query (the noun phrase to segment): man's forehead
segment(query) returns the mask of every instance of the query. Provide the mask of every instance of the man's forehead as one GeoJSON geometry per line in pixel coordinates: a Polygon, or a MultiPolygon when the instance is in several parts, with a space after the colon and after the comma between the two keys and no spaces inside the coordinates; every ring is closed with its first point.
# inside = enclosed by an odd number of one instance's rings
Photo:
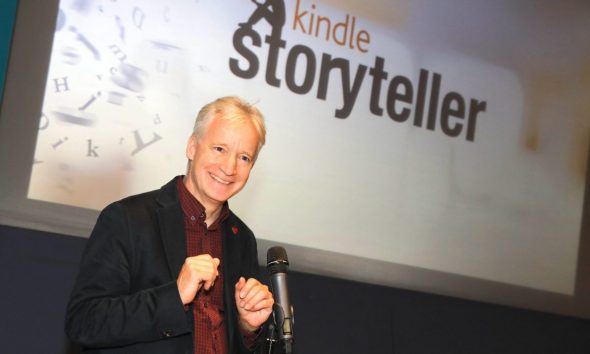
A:
{"type": "MultiPolygon", "coordinates": [[[[254,124],[248,120],[239,120],[241,121],[230,120],[214,117],[205,131],[204,136],[215,140],[238,139],[242,142],[251,142],[255,149],[256,149],[260,139],[259,134],[254,124]]],[[[223,141],[219,141],[219,143],[224,143],[223,141]]]]}

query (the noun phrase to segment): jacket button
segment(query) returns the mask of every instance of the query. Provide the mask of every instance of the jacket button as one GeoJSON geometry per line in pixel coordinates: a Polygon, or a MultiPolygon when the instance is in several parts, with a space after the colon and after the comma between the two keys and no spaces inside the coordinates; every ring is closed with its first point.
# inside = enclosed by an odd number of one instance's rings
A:
{"type": "Polygon", "coordinates": [[[169,330],[165,330],[162,332],[162,336],[165,337],[172,337],[173,335],[173,331],[168,329],[169,330]]]}

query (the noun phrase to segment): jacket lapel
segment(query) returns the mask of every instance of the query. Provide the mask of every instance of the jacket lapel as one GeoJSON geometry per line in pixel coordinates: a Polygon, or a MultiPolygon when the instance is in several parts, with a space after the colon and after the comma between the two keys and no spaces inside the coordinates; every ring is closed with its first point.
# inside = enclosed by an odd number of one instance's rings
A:
{"type": "Polygon", "coordinates": [[[170,273],[173,279],[177,277],[186,257],[186,248],[184,230],[184,221],[177,190],[176,178],[163,186],[157,199],[159,206],[157,213],[161,236],[168,262],[170,273]]]}
{"type": "Polygon", "coordinates": [[[239,275],[236,270],[237,270],[236,264],[239,264],[239,244],[240,234],[236,230],[235,234],[232,229],[233,225],[233,219],[230,211],[230,216],[222,225],[223,260],[222,260],[224,276],[224,298],[225,302],[227,331],[229,348],[236,351],[235,344],[237,328],[233,325],[237,322],[237,311],[235,305],[235,300],[234,296],[235,288],[235,282],[237,282],[239,275]]]}

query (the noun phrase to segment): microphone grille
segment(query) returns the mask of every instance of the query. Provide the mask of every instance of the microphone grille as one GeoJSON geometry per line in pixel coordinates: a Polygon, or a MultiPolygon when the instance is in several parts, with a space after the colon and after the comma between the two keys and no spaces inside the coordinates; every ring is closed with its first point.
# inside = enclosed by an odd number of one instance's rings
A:
{"type": "Polygon", "coordinates": [[[275,246],[268,249],[267,254],[267,267],[271,273],[282,272],[286,272],[289,265],[289,263],[286,251],[283,247],[279,246],[275,246]]]}

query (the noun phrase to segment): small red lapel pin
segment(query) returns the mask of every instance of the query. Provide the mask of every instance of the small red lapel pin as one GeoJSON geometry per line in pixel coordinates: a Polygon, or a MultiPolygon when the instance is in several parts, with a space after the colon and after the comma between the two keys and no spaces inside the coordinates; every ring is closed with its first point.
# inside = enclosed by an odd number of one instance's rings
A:
{"type": "Polygon", "coordinates": [[[232,233],[233,231],[234,235],[237,235],[238,231],[238,228],[234,226],[232,226],[232,233]]]}

